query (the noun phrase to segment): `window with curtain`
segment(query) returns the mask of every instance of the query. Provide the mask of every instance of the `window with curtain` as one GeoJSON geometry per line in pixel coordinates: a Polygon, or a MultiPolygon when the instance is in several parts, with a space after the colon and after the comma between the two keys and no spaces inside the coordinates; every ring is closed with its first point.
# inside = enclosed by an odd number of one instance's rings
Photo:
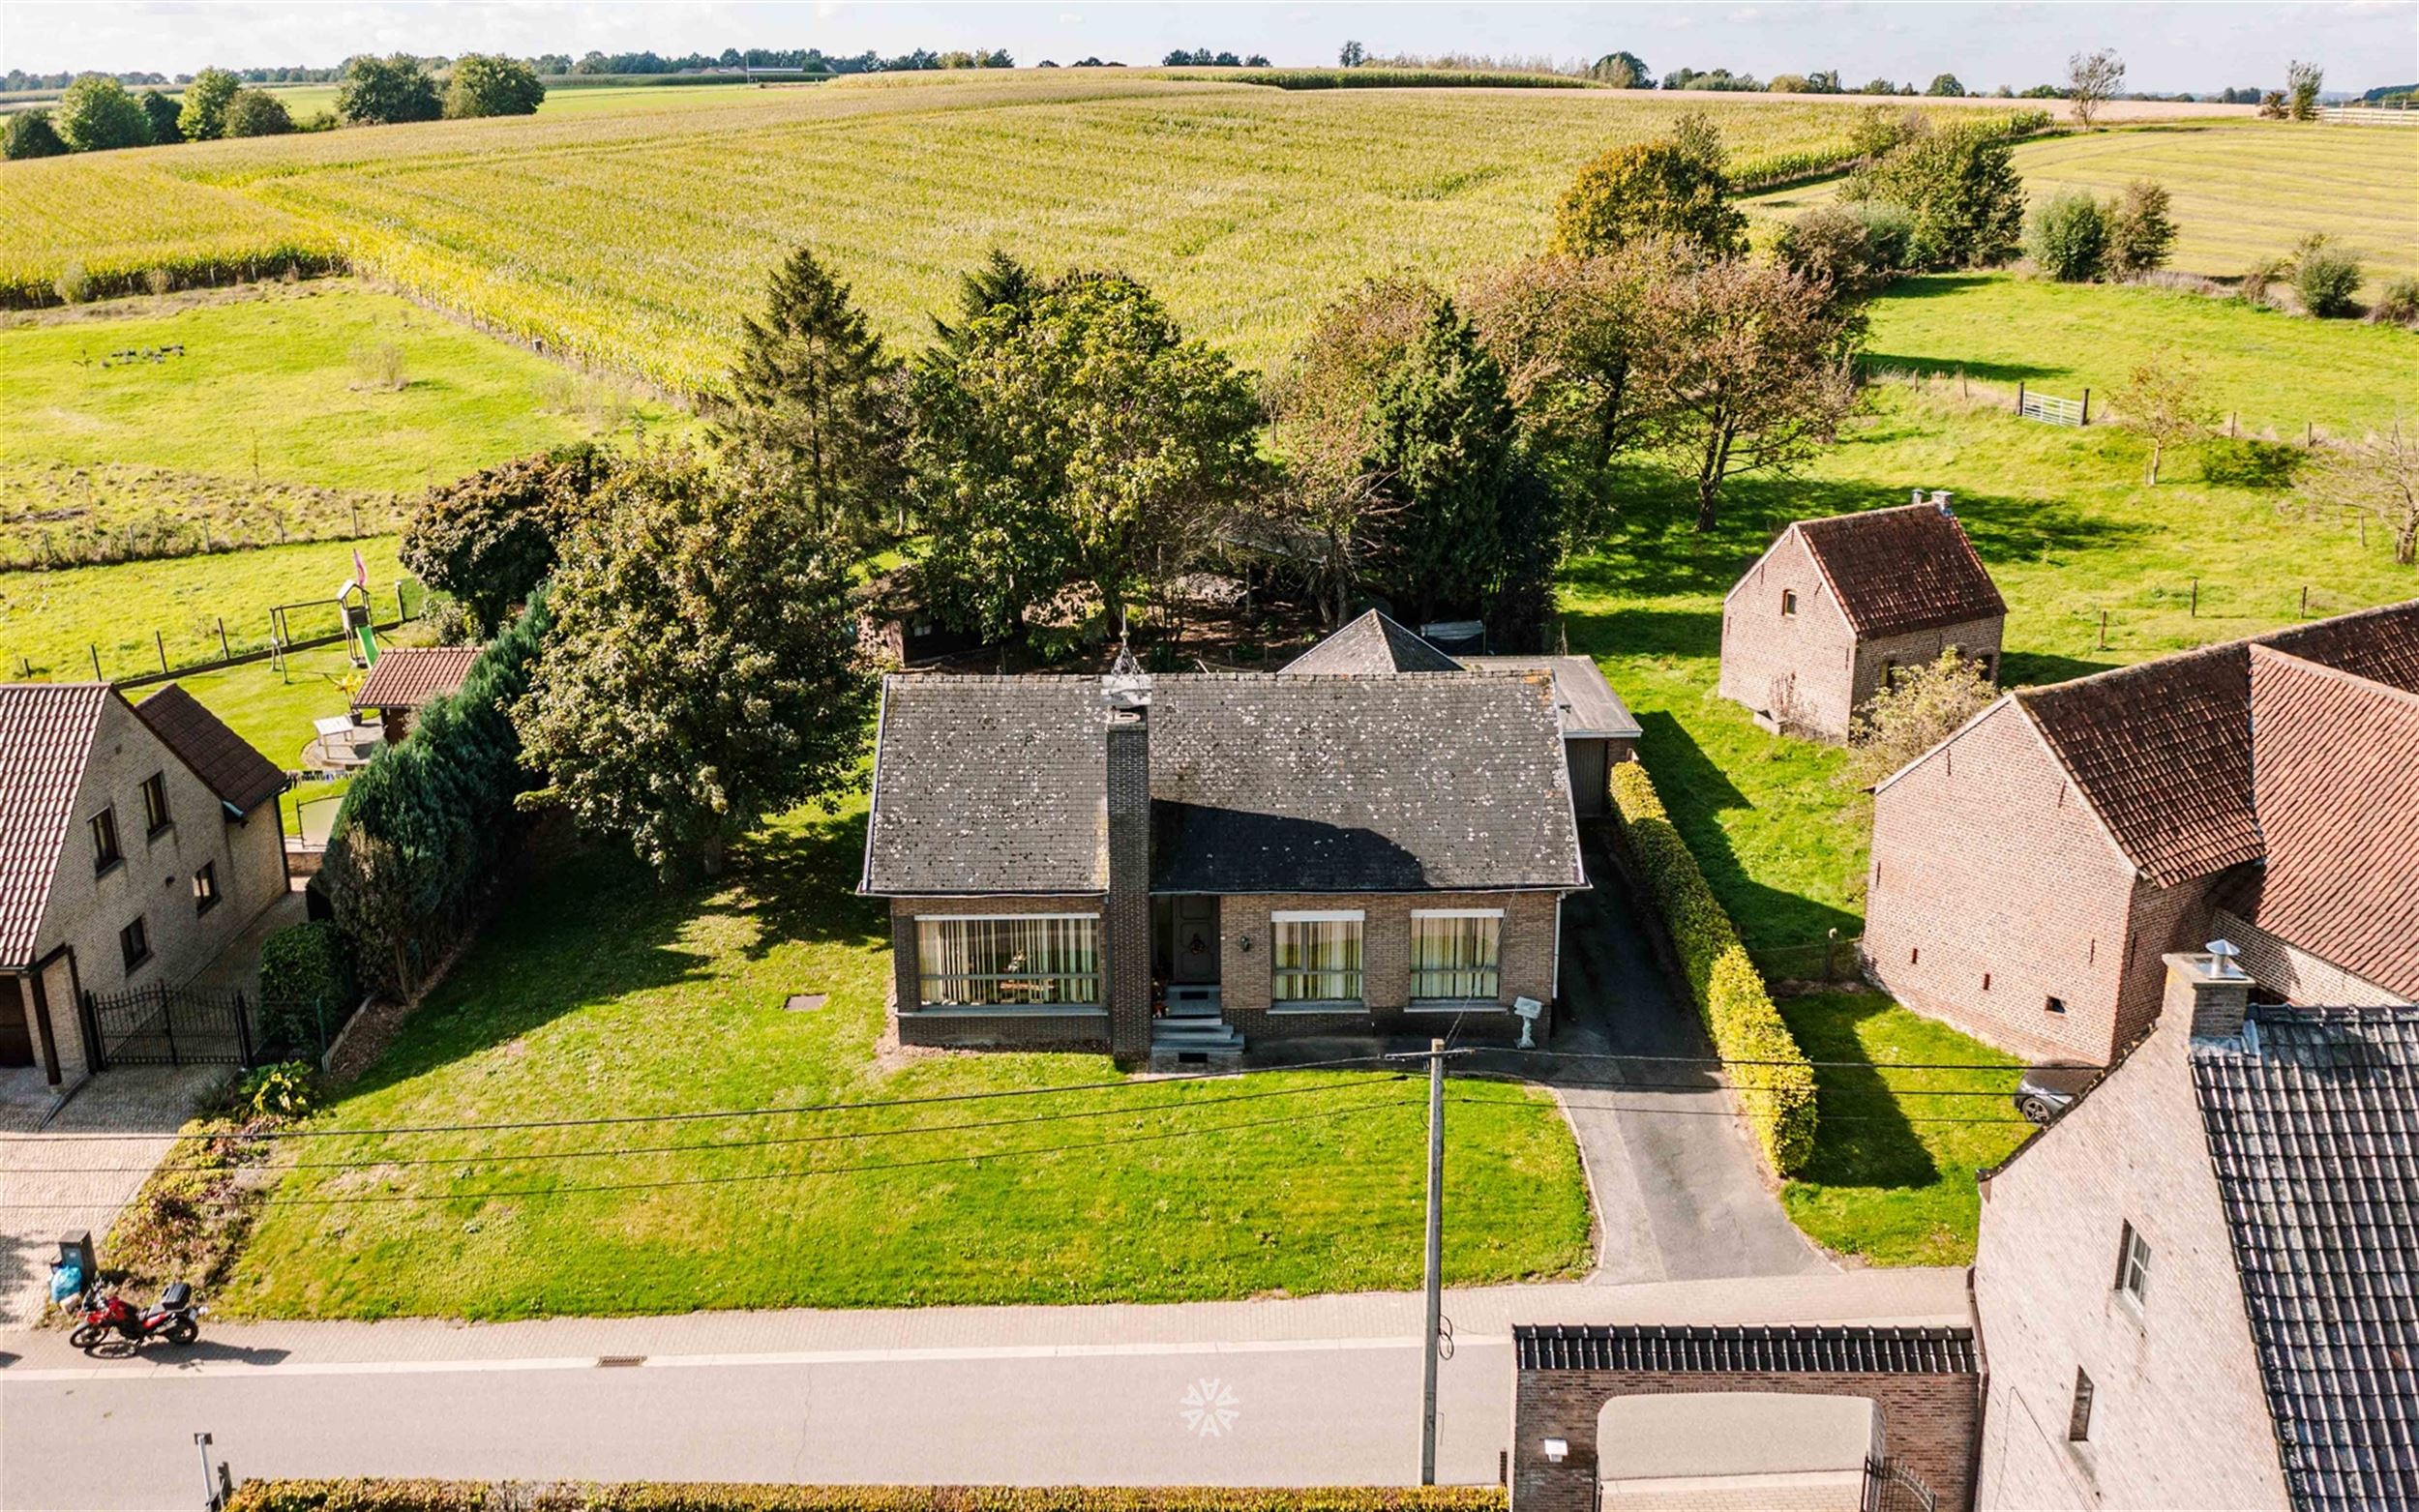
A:
{"type": "Polygon", "coordinates": [[[1499,997],[1501,915],[1495,913],[1414,912],[1411,927],[1411,996],[1416,1000],[1495,1000],[1499,997]]]}
{"type": "Polygon", "coordinates": [[[1279,914],[1272,917],[1271,993],[1275,1002],[1359,1002],[1362,998],[1363,919],[1359,913],[1290,916],[1279,914]]]}
{"type": "Polygon", "coordinates": [[[935,1006],[1097,1005],[1102,1002],[1096,916],[1035,915],[1009,917],[936,917],[916,920],[922,1003],[935,1006]]]}

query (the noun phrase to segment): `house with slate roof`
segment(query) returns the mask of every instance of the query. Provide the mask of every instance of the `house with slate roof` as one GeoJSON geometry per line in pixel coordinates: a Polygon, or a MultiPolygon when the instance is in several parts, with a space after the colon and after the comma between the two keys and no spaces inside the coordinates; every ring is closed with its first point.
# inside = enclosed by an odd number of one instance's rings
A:
{"type": "Polygon", "coordinates": [[[285,775],[180,688],[170,684],[135,706],[107,683],[0,685],[0,1066],[36,1066],[52,1085],[78,1082],[101,1058],[87,997],[146,986],[181,987],[287,891],[278,797],[285,775]]]}
{"type": "Polygon", "coordinates": [[[1550,673],[1576,814],[1584,819],[1609,814],[1609,781],[1611,764],[1633,758],[1641,727],[1592,658],[1565,655],[1448,654],[1381,611],[1372,608],[1288,664],[1282,672],[1338,675],[1384,675],[1472,670],[1540,671],[1550,673]]]}
{"type": "Polygon", "coordinates": [[[1546,1031],[1557,993],[1562,898],[1586,887],[1552,673],[1542,670],[1142,675],[1127,663],[1109,677],[890,675],[883,686],[861,893],[889,900],[895,947],[894,1018],[903,1044],[1200,1054],[1238,1052],[1247,1039],[1409,1029],[1511,1034],[1522,998],[1538,1004],[1546,1031]]]}
{"type": "Polygon", "coordinates": [[[1893,681],[1898,669],[1929,663],[1956,649],[1995,680],[2007,607],[1942,492],[1925,502],[1920,491],[1912,504],[1791,523],[1723,599],[1719,695],[1748,707],[1767,727],[1837,741],[1847,739],[1855,712],[1893,681]]]}
{"type": "Polygon", "coordinates": [[[1982,1180],[1982,1219],[1973,1290],[1989,1366],[1978,1505],[1988,1509],[2282,1508],[2325,1512],[2419,1507],[2419,1007],[2295,1007],[2256,1001],[2257,985],[2220,943],[2165,957],[2165,1003],[2149,1035],[2034,1140],[1982,1180]]]}
{"type": "Polygon", "coordinates": [[[2216,936],[2233,940],[2263,996],[2281,1001],[2390,1006],[2419,1001],[2419,600],[2004,696],[1946,740],[1876,786],[1865,951],[1868,971],[1901,1001],[2019,1053],[2105,1064],[2147,1028],[2163,998],[2163,954],[2216,936]]]}

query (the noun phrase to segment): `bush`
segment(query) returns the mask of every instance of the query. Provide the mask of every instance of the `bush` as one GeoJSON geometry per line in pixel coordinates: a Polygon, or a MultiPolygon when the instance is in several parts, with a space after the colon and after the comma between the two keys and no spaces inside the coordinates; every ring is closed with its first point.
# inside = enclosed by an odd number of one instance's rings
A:
{"type": "Polygon", "coordinates": [[[338,1481],[251,1481],[238,1489],[227,1512],[1504,1512],[1507,1495],[1497,1487],[1306,1489],[836,1486],[634,1483],[597,1485],[354,1479],[338,1481]]]}
{"type": "Polygon", "coordinates": [[[65,155],[71,150],[54,129],[48,111],[41,109],[26,109],[9,115],[4,141],[0,141],[0,158],[15,161],[65,155]]]}
{"type": "Polygon", "coordinates": [[[2327,237],[2321,234],[2306,239],[2301,245],[2292,272],[2292,283],[2307,313],[2325,319],[2350,314],[2356,308],[2354,297],[2362,277],[2358,259],[2327,237]]]}
{"type": "Polygon", "coordinates": [[[1666,926],[1695,1001],[1718,1054],[1730,1063],[1728,1079],[1770,1163],[1784,1176],[1800,1170],[1811,1154],[1817,1125],[1813,1071],[1782,1021],[1734,927],[1660,802],[1642,763],[1619,763],[1612,771],[1613,801],[1643,885],[1666,926]]]}
{"type": "Polygon", "coordinates": [[[2036,206],[2028,222],[2025,251],[2044,273],[2061,282],[2090,282],[2100,275],[2107,241],[2107,224],[2102,205],[2088,193],[2070,189],[2036,206]]]}
{"type": "Polygon", "coordinates": [[[1784,267],[1808,281],[1827,282],[1838,296],[1857,299],[1885,287],[1902,274],[1914,223],[1902,207],[1868,201],[1819,206],[1785,224],[1773,245],[1774,257],[1784,267]]]}
{"type": "Polygon", "coordinates": [[[529,64],[509,57],[472,53],[456,60],[444,103],[445,115],[460,118],[531,114],[537,110],[546,94],[545,86],[529,64]]]}
{"type": "Polygon", "coordinates": [[[255,137],[284,134],[294,130],[288,107],[276,96],[261,89],[243,89],[228,102],[225,116],[225,134],[229,137],[255,137]]]}
{"type": "Polygon", "coordinates": [[[241,1080],[234,1093],[240,1115],[248,1120],[282,1119],[303,1116],[317,1105],[314,1070],[307,1061],[286,1061],[258,1067],[241,1080]]]}
{"type": "Polygon", "coordinates": [[[356,977],[349,943],[334,922],[323,920],[291,926],[272,934],[263,943],[260,960],[263,1030],[272,1040],[298,1047],[315,1047],[323,1052],[326,1028],[343,1023],[357,1000],[356,977]]]}
{"type": "Polygon", "coordinates": [[[1903,206],[1914,222],[1908,265],[1926,268],[1986,267],[2004,263],[2016,253],[2024,225],[2023,189],[2012,163],[2011,134],[2016,124],[1963,123],[1913,135],[1850,173],[1842,197],[1854,201],[1880,201],[1903,206]]]}
{"type": "Polygon", "coordinates": [[[2120,195],[2103,208],[2106,226],[2106,250],[2103,264],[2109,277],[2137,278],[2163,267],[2170,252],[2177,232],[2170,214],[2170,197],[2163,186],[2151,180],[2134,180],[2120,195]]]}
{"type": "Polygon", "coordinates": [[[2419,280],[2406,276],[2388,281],[2371,310],[2368,317],[2374,322],[2419,326],[2419,280]]]}
{"type": "Polygon", "coordinates": [[[2241,276],[2236,285],[2236,295],[2248,304],[2260,305],[2268,303],[2276,286],[2286,282],[2293,271],[2290,259],[2271,256],[2255,263],[2241,276]]]}

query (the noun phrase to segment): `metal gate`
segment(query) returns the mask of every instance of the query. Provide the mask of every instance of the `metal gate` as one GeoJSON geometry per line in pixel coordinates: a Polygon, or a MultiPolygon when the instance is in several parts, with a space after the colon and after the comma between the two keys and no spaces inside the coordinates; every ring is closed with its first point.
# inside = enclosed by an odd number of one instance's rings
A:
{"type": "Polygon", "coordinates": [[[1861,1512],[1935,1512],[1936,1497],[1901,1461],[1868,1458],[1867,1462],[1861,1512]]]}
{"type": "Polygon", "coordinates": [[[250,1006],[241,992],[216,993],[179,991],[154,986],[107,995],[89,995],[86,1002],[100,1054],[95,1070],[123,1065],[254,1064],[254,1037],[250,1006]]]}

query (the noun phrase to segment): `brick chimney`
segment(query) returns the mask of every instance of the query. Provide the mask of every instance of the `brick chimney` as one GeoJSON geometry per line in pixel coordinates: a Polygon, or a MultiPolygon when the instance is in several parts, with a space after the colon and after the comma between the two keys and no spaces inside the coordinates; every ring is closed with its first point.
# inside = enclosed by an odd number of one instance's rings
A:
{"type": "Polygon", "coordinates": [[[2160,1018],[2166,1023],[2188,1024],[2191,1039],[2230,1039],[2242,1035],[2253,979],[2237,965],[2237,948],[2225,940],[2211,941],[2204,953],[2172,953],[2163,956],[2167,974],[2160,1018]]]}
{"type": "Polygon", "coordinates": [[[1952,507],[1953,493],[1946,489],[1932,489],[1930,495],[1930,502],[1944,517],[1955,518],[1954,511],[1952,507]]]}
{"type": "Polygon", "coordinates": [[[1149,742],[1150,680],[1122,647],[1116,666],[1103,680],[1107,836],[1107,896],[1103,925],[1112,1053],[1120,1060],[1144,1058],[1149,1053],[1151,1024],[1150,933],[1150,814],[1149,742]]]}

